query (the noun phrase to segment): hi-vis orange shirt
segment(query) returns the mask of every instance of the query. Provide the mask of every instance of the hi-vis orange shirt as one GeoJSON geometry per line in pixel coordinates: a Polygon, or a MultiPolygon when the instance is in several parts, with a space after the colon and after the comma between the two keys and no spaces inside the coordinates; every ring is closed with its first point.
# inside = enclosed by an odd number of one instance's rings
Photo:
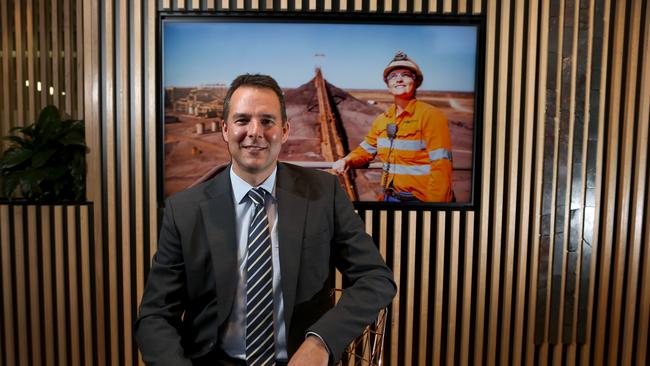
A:
{"type": "Polygon", "coordinates": [[[453,196],[451,185],[452,162],[451,143],[447,119],[440,110],[426,103],[413,99],[401,114],[395,117],[396,105],[392,105],[388,110],[375,119],[369,132],[360,145],[348,155],[348,164],[354,167],[363,166],[378,156],[383,164],[382,184],[386,187],[391,187],[397,192],[410,192],[421,201],[432,202],[450,202],[453,196]],[[390,140],[387,133],[387,126],[390,122],[398,126],[394,139],[390,140]]]}

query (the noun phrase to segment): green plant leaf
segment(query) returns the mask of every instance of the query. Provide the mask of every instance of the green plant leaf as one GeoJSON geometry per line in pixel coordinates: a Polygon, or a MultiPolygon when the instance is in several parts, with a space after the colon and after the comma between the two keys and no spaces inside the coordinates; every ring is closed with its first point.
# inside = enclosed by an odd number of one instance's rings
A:
{"type": "Polygon", "coordinates": [[[5,140],[9,141],[15,145],[20,146],[24,146],[28,145],[28,141],[25,139],[21,137],[13,135],[9,135],[11,136],[4,136],[0,137],[1,140],[5,140]]]}
{"type": "Polygon", "coordinates": [[[26,161],[32,157],[33,151],[29,149],[17,148],[7,150],[0,160],[0,170],[10,169],[26,161]]]}
{"type": "Polygon", "coordinates": [[[42,140],[43,141],[47,141],[53,139],[61,128],[61,116],[59,110],[55,106],[49,105],[42,110],[39,116],[38,121],[36,126],[37,132],[42,140]]]}
{"type": "Polygon", "coordinates": [[[5,197],[14,197],[15,195],[16,188],[18,185],[20,181],[20,175],[15,173],[11,174],[9,174],[3,177],[3,182],[4,184],[3,189],[3,193],[5,197]]]}
{"type": "Polygon", "coordinates": [[[64,145],[73,145],[84,146],[85,148],[85,137],[83,133],[83,131],[75,130],[71,130],[58,141],[64,145]]]}
{"type": "Polygon", "coordinates": [[[35,168],[39,168],[45,165],[50,159],[57,151],[57,149],[55,148],[48,148],[41,150],[37,151],[33,154],[31,167],[35,168]]]}

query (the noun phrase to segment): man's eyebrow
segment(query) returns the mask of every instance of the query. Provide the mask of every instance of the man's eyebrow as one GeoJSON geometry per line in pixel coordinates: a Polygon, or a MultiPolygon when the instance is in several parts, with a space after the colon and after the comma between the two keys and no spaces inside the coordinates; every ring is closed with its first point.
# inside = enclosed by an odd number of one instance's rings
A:
{"type": "Polygon", "coordinates": [[[233,119],[244,118],[249,119],[251,118],[251,114],[247,113],[234,113],[232,117],[233,119]]]}
{"type": "Polygon", "coordinates": [[[270,119],[274,119],[278,118],[273,114],[267,113],[262,113],[258,116],[261,118],[270,119]]]}

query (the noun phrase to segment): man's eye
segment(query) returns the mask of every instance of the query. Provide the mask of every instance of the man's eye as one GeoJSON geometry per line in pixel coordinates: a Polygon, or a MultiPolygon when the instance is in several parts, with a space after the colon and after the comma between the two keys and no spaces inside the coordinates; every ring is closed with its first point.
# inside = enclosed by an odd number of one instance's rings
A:
{"type": "Polygon", "coordinates": [[[274,124],[274,120],[270,119],[264,119],[261,121],[263,125],[268,126],[270,126],[274,124]]]}

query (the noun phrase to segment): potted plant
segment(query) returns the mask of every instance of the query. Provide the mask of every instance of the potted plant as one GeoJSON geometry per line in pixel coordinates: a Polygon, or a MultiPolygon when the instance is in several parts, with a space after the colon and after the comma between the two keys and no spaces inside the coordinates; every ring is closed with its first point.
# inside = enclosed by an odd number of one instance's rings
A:
{"type": "Polygon", "coordinates": [[[13,128],[11,132],[19,132],[22,136],[12,134],[1,139],[10,141],[9,147],[0,158],[0,179],[3,184],[2,194],[7,198],[22,198],[33,201],[53,202],[70,201],[85,201],[85,154],[87,150],[85,143],[83,121],[71,119],[62,113],[54,106],[47,106],[40,112],[37,123],[22,127],[13,128]]]}

